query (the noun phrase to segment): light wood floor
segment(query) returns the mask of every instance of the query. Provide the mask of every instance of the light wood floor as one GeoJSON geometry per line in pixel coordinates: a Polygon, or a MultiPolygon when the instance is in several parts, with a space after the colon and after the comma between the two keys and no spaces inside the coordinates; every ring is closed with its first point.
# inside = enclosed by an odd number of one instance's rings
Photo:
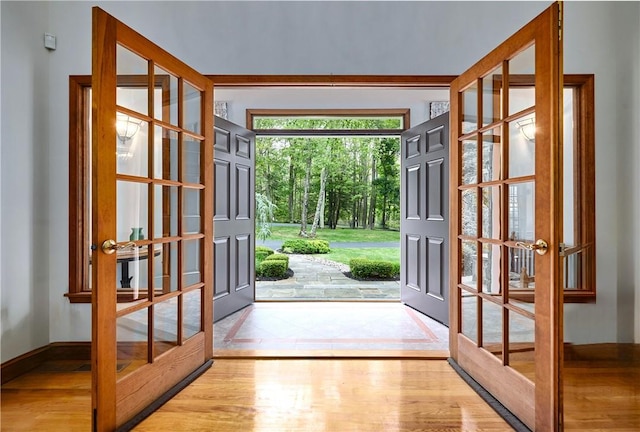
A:
{"type": "MultiPolygon", "coordinates": [[[[311,360],[289,359],[284,360],[218,359],[210,370],[137,427],[135,431],[306,431],[496,431],[507,431],[512,429],[463,382],[444,360],[336,359],[311,360]]],[[[90,373],[74,371],[80,364],[68,361],[49,363],[2,386],[0,419],[2,431],[90,431],[90,373]]],[[[566,369],[565,404],[566,430],[593,431],[640,431],[640,367],[637,362],[622,363],[607,361],[574,363],[566,369]]]]}

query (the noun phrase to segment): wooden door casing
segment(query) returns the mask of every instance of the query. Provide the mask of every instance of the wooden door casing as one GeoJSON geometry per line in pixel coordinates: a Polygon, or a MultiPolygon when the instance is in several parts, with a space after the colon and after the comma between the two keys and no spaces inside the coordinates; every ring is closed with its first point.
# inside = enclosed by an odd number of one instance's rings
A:
{"type": "MultiPolygon", "coordinates": [[[[562,430],[562,374],[562,291],[555,288],[562,286],[559,250],[562,233],[562,178],[562,71],[561,4],[555,3],[455,80],[451,86],[451,175],[450,179],[451,225],[451,304],[450,351],[453,358],[466,371],[534,431],[562,430]],[[509,366],[509,354],[506,348],[503,358],[499,358],[462,333],[462,291],[481,300],[490,300],[487,294],[470,290],[461,283],[462,254],[461,245],[461,170],[462,162],[461,141],[465,136],[461,128],[463,92],[473,85],[481,86],[481,80],[501,64],[508,74],[508,61],[535,43],[535,116],[536,122],[535,175],[531,177],[535,182],[535,238],[547,240],[549,246],[546,255],[535,257],[535,344],[534,365],[535,377],[533,381],[509,366]]],[[[489,126],[476,126],[479,143],[481,133],[510,121],[510,113],[503,112],[500,121],[489,126]]],[[[494,297],[491,301],[500,306],[504,316],[511,312],[511,305],[494,297]]],[[[508,234],[503,229],[501,247],[503,252],[516,245],[508,244],[508,234]]],[[[508,106],[509,92],[503,91],[500,98],[503,109],[508,106]]],[[[503,348],[509,335],[502,322],[503,348]]],[[[479,97],[477,118],[481,119],[482,101],[479,97]]],[[[506,206],[503,206],[501,217],[506,218],[506,206]]],[[[505,283],[503,289],[509,289],[505,283]]]]}

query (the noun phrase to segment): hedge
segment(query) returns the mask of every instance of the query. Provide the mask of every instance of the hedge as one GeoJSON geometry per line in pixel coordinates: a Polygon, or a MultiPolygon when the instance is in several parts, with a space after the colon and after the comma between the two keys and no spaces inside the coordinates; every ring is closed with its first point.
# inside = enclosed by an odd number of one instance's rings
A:
{"type": "Polygon", "coordinates": [[[282,278],[286,275],[288,267],[287,262],[283,260],[265,260],[256,267],[256,276],[263,277],[278,278],[282,278]]]}
{"type": "Polygon", "coordinates": [[[255,251],[255,257],[257,262],[261,262],[269,256],[274,254],[273,250],[265,246],[256,246],[255,251]]]}
{"type": "Polygon", "coordinates": [[[377,261],[360,258],[350,259],[350,270],[352,275],[356,278],[394,278],[398,276],[400,272],[400,265],[397,263],[386,261],[377,261]]]}
{"type": "Polygon", "coordinates": [[[292,239],[284,242],[282,246],[282,250],[287,253],[306,254],[323,254],[330,253],[329,242],[325,240],[311,239],[292,239]]]}
{"type": "Polygon", "coordinates": [[[264,261],[285,261],[288,268],[289,262],[289,256],[282,254],[275,253],[266,257],[264,261]]]}

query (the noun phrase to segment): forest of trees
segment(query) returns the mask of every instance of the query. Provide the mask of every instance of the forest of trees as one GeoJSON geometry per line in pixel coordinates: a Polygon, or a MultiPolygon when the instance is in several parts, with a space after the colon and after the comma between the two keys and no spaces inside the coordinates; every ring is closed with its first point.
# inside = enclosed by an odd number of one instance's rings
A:
{"type": "MultiPolygon", "coordinates": [[[[275,205],[274,217],[276,222],[300,223],[302,236],[314,236],[318,227],[336,228],[339,224],[355,228],[399,228],[399,184],[400,180],[399,163],[400,137],[355,136],[339,137],[261,137],[257,138],[256,167],[256,193],[262,194],[275,205]]],[[[288,122],[288,129],[308,129],[313,119],[277,119],[267,124],[261,124],[261,128],[283,128],[283,123],[288,122]]],[[[341,120],[358,124],[339,124],[340,128],[367,128],[366,120],[341,120]]],[[[320,124],[325,127],[337,128],[334,125],[320,124]]]]}

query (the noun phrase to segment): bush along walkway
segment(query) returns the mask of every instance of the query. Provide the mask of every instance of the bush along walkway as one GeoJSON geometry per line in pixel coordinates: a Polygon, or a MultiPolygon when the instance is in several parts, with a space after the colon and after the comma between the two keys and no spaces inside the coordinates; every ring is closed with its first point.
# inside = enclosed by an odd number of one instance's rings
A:
{"type": "Polygon", "coordinates": [[[347,278],[342,271],[348,271],[348,267],[338,263],[329,262],[306,255],[290,254],[289,259],[289,268],[294,271],[294,276],[288,279],[277,281],[256,281],[256,300],[270,300],[274,301],[295,300],[400,300],[400,281],[359,281],[347,278]]]}

